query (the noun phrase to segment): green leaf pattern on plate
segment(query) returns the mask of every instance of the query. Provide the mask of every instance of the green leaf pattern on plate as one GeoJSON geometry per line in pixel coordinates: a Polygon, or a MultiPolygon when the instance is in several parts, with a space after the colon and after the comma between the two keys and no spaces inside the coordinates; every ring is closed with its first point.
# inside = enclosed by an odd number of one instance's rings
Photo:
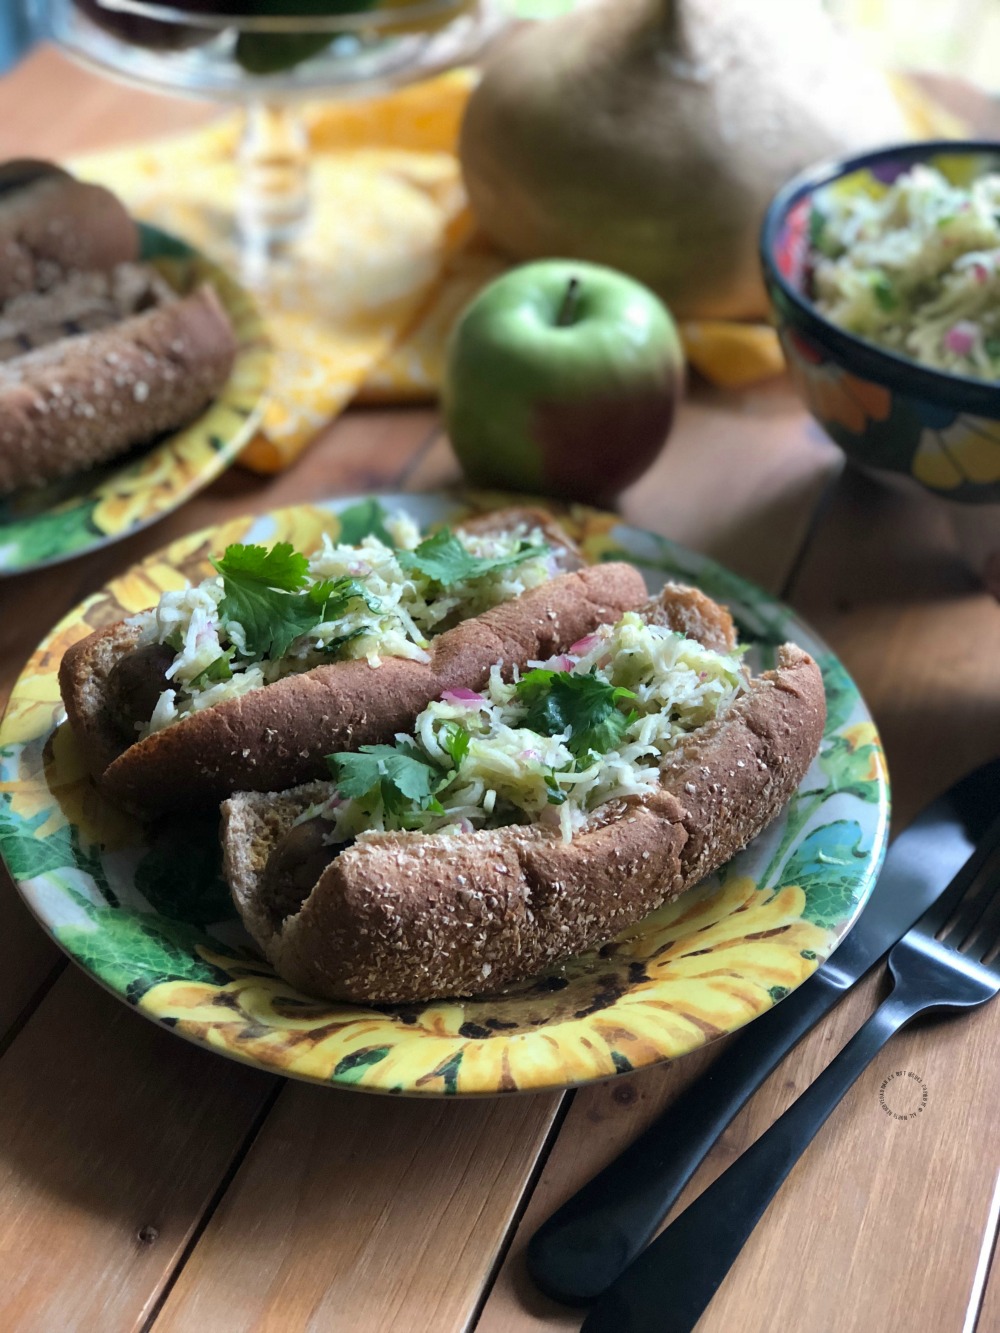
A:
{"type": "Polygon", "coordinates": [[[137,863],[134,874],[135,887],[153,910],[163,917],[200,926],[209,925],[235,916],[228,888],[222,876],[220,849],[217,836],[217,821],[213,820],[210,826],[181,829],[174,827],[154,840],[150,849],[137,863]]]}
{"type": "Polygon", "coordinates": [[[782,877],[785,882],[799,886],[806,895],[805,917],[818,925],[830,928],[851,911],[864,881],[869,859],[869,849],[862,848],[863,836],[859,823],[852,820],[840,820],[818,827],[806,836],[786,863],[782,877]]]}
{"type": "Polygon", "coordinates": [[[823,674],[827,706],[826,737],[831,736],[846,726],[853,710],[856,698],[856,688],[842,664],[831,652],[817,654],[817,660],[823,674]]]}
{"type": "Polygon", "coordinates": [[[19,569],[41,565],[91,547],[102,537],[92,520],[97,500],[75,506],[65,506],[48,513],[39,513],[19,518],[8,502],[0,501],[0,548],[3,563],[19,569]]]}
{"type": "Polygon", "coordinates": [[[49,820],[48,812],[43,811],[33,819],[18,818],[11,809],[8,801],[0,806],[0,844],[3,848],[5,862],[10,873],[16,880],[32,880],[51,872],[70,867],[82,872],[92,880],[97,891],[113,906],[118,907],[118,900],[110,885],[100,853],[100,848],[84,846],[75,827],[64,824],[43,838],[38,836],[39,828],[49,820]]]}
{"type": "Polygon", "coordinates": [[[89,923],[65,927],[58,935],[59,942],[67,951],[114,991],[125,994],[134,1005],[150,987],[167,980],[219,983],[228,980],[227,975],[200,957],[199,949],[204,944],[200,932],[181,923],[149,915],[127,914],[111,907],[96,907],[84,897],[69,890],[89,923]]]}

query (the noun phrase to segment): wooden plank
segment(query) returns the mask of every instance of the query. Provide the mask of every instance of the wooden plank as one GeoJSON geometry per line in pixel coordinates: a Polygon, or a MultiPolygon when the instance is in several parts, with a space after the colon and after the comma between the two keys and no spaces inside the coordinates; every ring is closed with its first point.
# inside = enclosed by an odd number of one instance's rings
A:
{"type": "Polygon", "coordinates": [[[481,1285],[498,1253],[557,1106],[558,1096],[541,1096],[459,1102],[380,1098],[289,1084],[185,1266],[152,1327],[155,1333],[262,1333],[280,1330],[315,1333],[334,1328],[360,1333],[448,1333],[469,1328],[481,1285]]]}
{"type": "Polygon", "coordinates": [[[995,1333],[1000,1327],[1000,1264],[998,1260],[998,1220],[1000,1216],[1000,1179],[998,1179],[988,1226],[984,1232],[980,1252],[980,1259],[973,1285],[972,1295],[970,1301],[970,1318],[962,1333],[987,1333],[995,1333]]]}
{"type": "Polygon", "coordinates": [[[701,1075],[716,1058],[717,1049],[693,1053],[682,1060],[599,1084],[576,1092],[528,1203],[502,1267],[484,1305],[474,1333],[521,1333],[579,1329],[581,1312],[560,1305],[543,1296],[530,1281],[524,1261],[525,1246],[540,1224],[556,1210],[573,1192],[622,1152],[690,1082],[701,1075]]]}
{"type": "Polygon", "coordinates": [[[820,496],[842,468],[842,455],[815,427],[805,426],[801,405],[783,379],[746,393],[722,392],[699,382],[692,385],[674,431],[653,468],[622,497],[620,508],[626,521],[662,533],[681,544],[708,555],[776,594],[784,587],[805,539],[820,496]]]}
{"type": "Polygon", "coordinates": [[[406,491],[425,492],[460,486],[463,482],[462,472],[448,439],[442,429],[438,429],[427,446],[413,461],[413,467],[405,474],[404,484],[406,491]]]}
{"type": "Polygon", "coordinates": [[[982,590],[957,553],[946,513],[929,494],[873,481],[852,470],[844,475],[837,499],[809,557],[792,599],[797,607],[835,647],[876,713],[889,756],[896,825],[909,821],[933,791],[946,786],[965,771],[1000,753],[1000,680],[996,668],[1000,634],[1000,607],[982,590]]]}
{"type": "MultiPolygon", "coordinates": [[[[849,1333],[876,1322],[889,1333],[933,1333],[962,1328],[1000,1163],[994,1116],[1000,1089],[1000,1009],[994,1006],[971,1019],[920,1028],[897,1038],[862,1078],[782,1190],[699,1326],[699,1333],[768,1333],[779,1327],[849,1333]],[[928,1108],[913,1121],[896,1122],[879,1101],[883,1082],[897,1070],[915,1073],[928,1088],[928,1108]]],[[[897,491],[847,473],[806,557],[792,601],[832,641],[863,689],[885,736],[895,781],[897,824],[906,823],[932,795],[966,769],[1000,752],[1000,609],[975,586],[953,551],[944,517],[929,496],[897,491]]],[[[477,1333],[514,1333],[579,1325],[580,1316],[544,1301],[532,1289],[523,1266],[523,1247],[538,1224],[624,1145],[686,1083],[690,1057],[672,1068],[577,1093],[478,1325],[477,1333]],[[647,1102],[640,1117],[617,1116],[612,1098],[631,1082],[647,1102]]],[[[871,1011],[883,987],[879,977],[859,989],[787,1059],[720,1141],[680,1202],[684,1207],[807,1086],[871,1011]]],[[[894,1080],[882,1093],[887,1105],[903,1104],[913,1080],[894,1080]]],[[[985,1321],[981,1333],[994,1333],[1000,1320],[985,1321]]]]}
{"type": "Polygon", "coordinates": [[[69,968],[0,1061],[0,1327],[19,1333],[118,1333],[139,1329],[230,1165],[279,1081],[196,1048],[130,1011],[73,968],[69,968]]]}
{"type": "Polygon", "coordinates": [[[181,133],[220,115],[217,105],[131,89],[125,94],[119,82],[78,66],[51,46],[41,46],[0,80],[0,158],[40,155],[64,158],[102,146],[170,133],[181,133]]]}

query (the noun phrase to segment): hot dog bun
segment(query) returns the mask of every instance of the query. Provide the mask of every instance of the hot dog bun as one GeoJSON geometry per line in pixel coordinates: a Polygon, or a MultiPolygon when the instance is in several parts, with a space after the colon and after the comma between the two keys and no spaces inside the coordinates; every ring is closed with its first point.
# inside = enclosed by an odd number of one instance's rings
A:
{"type": "Polygon", "coordinates": [[[187,297],[172,300],[99,330],[67,337],[0,364],[0,495],[24,486],[36,486],[109,460],[167,430],[178,428],[193,419],[208,405],[230,375],[237,347],[229,319],[213,289],[206,284],[187,297]]]}
{"type": "MultiPolygon", "coordinates": [[[[568,844],[547,828],[519,825],[464,834],[368,833],[342,851],[313,879],[301,869],[319,849],[304,847],[300,867],[277,868],[273,859],[302,813],[330,794],[330,783],[314,783],[283,793],[235,795],[221,807],[225,874],[244,924],[281,976],[308,993],[334,1000],[393,1003],[489,991],[600,944],[697,883],[741,849],[779,813],[802,779],[819,746],[826,717],[820,669],[809,655],[790,643],[779,650],[777,667],[752,680],[749,689],[722,717],[693,733],[667,756],[655,793],[601,805],[568,844]]],[[[728,614],[697,592],[669,584],[643,615],[721,649],[734,643],[728,614]]]]}
{"type": "MultiPolygon", "coordinates": [[[[481,687],[497,660],[510,668],[560,652],[601,623],[643,603],[646,589],[640,573],[625,563],[611,563],[574,570],[445,630],[431,641],[428,663],[386,656],[376,668],[363,659],[341,661],[295,674],[187,717],[130,745],[113,719],[108,687],[112,669],[138,645],[139,629],[125,621],[99,631],[69,648],[60,666],[60,686],[67,713],[90,768],[107,797],[143,814],[216,805],[235,790],[274,790],[325,775],[327,753],[389,740],[445,689],[481,687]]],[[[485,531],[522,522],[531,511],[508,510],[462,525],[463,530],[485,531]]],[[[545,519],[547,538],[562,549],[561,567],[579,565],[577,549],[545,519]]]]}
{"type": "Polygon", "coordinates": [[[24,292],[47,290],[73,272],[111,269],[118,263],[135,260],[139,253],[139,233],[123,204],[106,188],[78,181],[56,164],[21,158],[0,165],[0,304],[24,292]]]}

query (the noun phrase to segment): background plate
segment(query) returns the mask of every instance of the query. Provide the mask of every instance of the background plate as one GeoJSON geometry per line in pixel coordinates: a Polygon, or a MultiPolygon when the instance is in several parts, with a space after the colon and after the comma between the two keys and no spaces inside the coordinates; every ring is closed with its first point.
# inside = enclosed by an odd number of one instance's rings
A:
{"type": "MultiPolygon", "coordinates": [[[[72,611],[37,649],[13,690],[0,735],[0,852],[30,909],[66,952],[119,997],[186,1037],[273,1072],[376,1091],[416,1094],[484,1094],[574,1086],[679,1056],[748,1022],[803,982],[843,937],[872,889],[887,843],[888,785],[879,737],[857,690],[835,657],[787,608],[713,563],[592,509],[552,507],[594,561],[626,557],[642,569],[653,592],[670,576],[693,582],[732,608],[756,671],[772,663],[775,647],[789,637],[815,654],[823,670],[830,714],[824,744],[795,798],[764,834],[716,875],[603,947],[496,995],[382,1009],[315,1001],[288,986],[253,952],[218,877],[215,812],[146,830],[102,801],[87,780],[59,699],[56,672],[65,648],[94,629],[152,605],[162,591],[211,573],[207,557],[231,542],[288,540],[306,552],[339,529],[338,511],[362,502],[345,499],[232,522],[182,539],[130,571],[72,611]]],[[[507,496],[476,494],[458,500],[439,495],[381,497],[386,507],[405,509],[426,526],[510,501],[507,496]]]]}
{"type": "Polygon", "coordinates": [[[0,500],[0,576],[21,573],[83,554],[124,537],[167,515],[227,468],[257,429],[269,376],[270,353],[261,317],[249,295],[223,270],[187,244],[151,226],[140,223],[142,260],[152,263],[176,291],[186,292],[207,279],[213,284],[233,324],[239,348],[232,374],[214,402],[189,426],[115,460],[41,488],[24,489],[0,500]]]}

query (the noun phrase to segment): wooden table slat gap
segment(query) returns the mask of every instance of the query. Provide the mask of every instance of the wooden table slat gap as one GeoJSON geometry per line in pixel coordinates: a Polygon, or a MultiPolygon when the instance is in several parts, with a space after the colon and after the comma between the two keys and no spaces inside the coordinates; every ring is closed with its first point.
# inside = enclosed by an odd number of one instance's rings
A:
{"type": "Polygon", "coordinates": [[[395,487],[402,490],[407,488],[407,484],[437,444],[443,437],[442,429],[439,423],[435,423],[425,438],[405,463],[401,469],[395,480],[395,487]]]}
{"type": "Polygon", "coordinates": [[[577,1093],[570,1089],[563,1096],[529,1175],[525,1181],[520,1198],[508,1221],[506,1233],[489,1271],[485,1276],[480,1296],[464,1333],[475,1333],[495,1282],[506,1261],[508,1253],[535,1192],[535,1187],[556,1144],[577,1093]]]}
{"type": "Polygon", "coordinates": [[[282,1080],[264,1100],[242,1141],[236,1149],[226,1170],[220,1177],[217,1187],[193,1228],[190,1236],[151,1307],[138,1333],[150,1333],[179,1276],[206,1229],[285,1088],[289,1080],[282,1080]]]}
{"type": "Polygon", "coordinates": [[[987,1297],[991,1278],[1000,1271],[998,1256],[1000,1249],[1000,1171],[998,1171],[993,1197],[986,1226],[993,1232],[984,1236],[980,1262],[974,1277],[967,1315],[962,1333],[975,1333],[976,1329],[983,1333],[996,1333],[996,1325],[986,1308],[987,1297]]]}
{"type": "MultiPolygon", "coordinates": [[[[11,1021],[6,1030],[0,1034],[0,1061],[7,1051],[28,1023],[36,1010],[46,997],[67,967],[69,961],[63,957],[54,965],[50,971],[37,986],[21,1009],[11,1021]]],[[[0,891],[15,892],[13,885],[0,883],[0,891]]]]}
{"type": "Polygon", "coordinates": [[[386,1098],[290,1082],[160,1312],[154,1333],[231,1333],[275,1333],[293,1328],[308,1333],[334,1327],[374,1333],[405,1328],[408,1333],[466,1333],[498,1250],[508,1241],[511,1216],[519,1205],[539,1152],[548,1142],[559,1099],[548,1095],[461,1100],[386,1098]]]}
{"type": "Polygon", "coordinates": [[[836,495],[843,468],[830,475],[822,486],[807,524],[798,550],[792,560],[778,595],[784,602],[791,604],[799,578],[808,563],[814,543],[818,538],[823,523],[836,495]]]}

